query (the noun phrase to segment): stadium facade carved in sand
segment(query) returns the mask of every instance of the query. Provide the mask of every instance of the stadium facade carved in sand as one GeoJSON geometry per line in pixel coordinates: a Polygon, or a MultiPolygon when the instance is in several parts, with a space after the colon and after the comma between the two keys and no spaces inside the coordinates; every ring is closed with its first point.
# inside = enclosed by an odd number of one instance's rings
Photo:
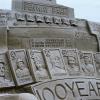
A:
{"type": "Polygon", "coordinates": [[[0,93],[14,93],[12,94],[20,93],[31,93],[35,95],[39,100],[99,100],[100,98],[100,24],[98,23],[88,21],[84,19],[79,19],[75,18],[74,13],[74,9],[72,8],[56,4],[56,0],[12,0],[12,10],[0,10],[0,93]]]}

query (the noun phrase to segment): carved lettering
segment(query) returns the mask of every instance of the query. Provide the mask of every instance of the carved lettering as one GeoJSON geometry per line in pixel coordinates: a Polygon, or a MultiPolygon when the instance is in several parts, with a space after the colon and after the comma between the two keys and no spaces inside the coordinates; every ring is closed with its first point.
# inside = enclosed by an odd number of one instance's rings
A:
{"type": "Polygon", "coordinates": [[[75,93],[74,93],[74,82],[72,82],[72,84],[70,85],[68,83],[65,83],[66,86],[70,89],[73,95],[75,97],[75,93]],[[71,86],[71,85],[73,85],[71,86]]]}
{"type": "Polygon", "coordinates": [[[28,12],[39,13],[43,13],[57,15],[67,15],[67,9],[69,8],[56,7],[43,5],[39,5],[35,4],[32,2],[24,2],[23,5],[23,10],[28,12]]]}
{"type": "Polygon", "coordinates": [[[81,92],[85,90],[86,89],[82,87],[82,84],[84,84],[84,82],[79,81],[81,82],[76,82],[76,85],[80,96],[88,96],[88,94],[84,94],[81,92]],[[81,85],[81,86],[80,87],[80,85],[81,85]]]}
{"type": "Polygon", "coordinates": [[[97,87],[99,96],[100,96],[100,82],[98,82],[96,83],[97,87]]]}
{"type": "Polygon", "coordinates": [[[88,83],[89,85],[90,96],[92,96],[92,93],[90,92],[94,92],[97,97],[98,95],[98,94],[95,88],[91,82],[88,83]]]}
{"type": "Polygon", "coordinates": [[[59,99],[64,99],[62,100],[66,99],[67,95],[67,91],[65,87],[61,84],[57,84],[55,87],[55,91],[56,95],[59,99]]]}
{"type": "Polygon", "coordinates": [[[44,88],[42,93],[44,100],[48,100],[48,98],[51,100],[55,100],[55,96],[52,90],[48,88],[44,88]]]}

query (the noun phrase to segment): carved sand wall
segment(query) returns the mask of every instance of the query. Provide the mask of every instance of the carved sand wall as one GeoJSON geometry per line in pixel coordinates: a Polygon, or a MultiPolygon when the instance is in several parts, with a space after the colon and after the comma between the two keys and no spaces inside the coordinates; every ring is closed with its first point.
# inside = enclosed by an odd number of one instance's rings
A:
{"type": "Polygon", "coordinates": [[[91,22],[83,19],[76,19],[74,15],[74,9],[72,8],[56,4],[55,0],[16,0],[12,0],[12,6],[13,10],[0,10],[0,100],[10,100],[14,98],[16,100],[26,100],[24,99],[31,100],[35,100],[35,96],[39,100],[100,100],[100,35],[99,37],[100,29],[100,23],[91,22]],[[15,94],[17,93],[30,93],[34,95],[20,94],[15,94]],[[7,94],[14,94],[12,95],[5,95],[7,94]]]}

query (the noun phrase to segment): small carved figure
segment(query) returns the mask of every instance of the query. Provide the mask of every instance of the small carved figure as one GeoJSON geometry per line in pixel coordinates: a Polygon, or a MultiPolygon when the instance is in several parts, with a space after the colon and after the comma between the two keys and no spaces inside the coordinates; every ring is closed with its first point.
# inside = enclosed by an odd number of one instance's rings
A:
{"type": "Polygon", "coordinates": [[[47,74],[47,69],[46,71],[45,66],[42,59],[38,56],[33,58],[36,68],[36,76],[39,77],[48,77],[47,74]]]}
{"type": "Polygon", "coordinates": [[[88,55],[85,55],[83,56],[84,62],[85,63],[81,64],[82,69],[85,74],[86,75],[92,76],[91,75],[93,76],[95,72],[94,66],[93,65],[91,61],[92,57],[91,59],[88,55]]]}
{"type": "Polygon", "coordinates": [[[79,60],[78,52],[77,49],[62,49],[62,53],[64,61],[65,64],[68,71],[69,75],[80,75],[81,73],[80,65],[79,60]]]}
{"type": "Polygon", "coordinates": [[[13,50],[9,50],[8,55],[10,60],[11,68],[12,71],[17,85],[20,86],[18,85],[23,85],[28,84],[33,82],[31,74],[28,68],[29,68],[27,58],[26,51],[23,49],[17,49],[13,50]]]}
{"type": "Polygon", "coordinates": [[[55,48],[53,49],[44,49],[43,53],[44,53],[47,64],[48,70],[52,79],[53,78],[56,79],[54,78],[59,78],[59,76],[65,78],[67,74],[67,73],[63,59],[63,57],[62,57],[60,49],[55,48]]]}
{"type": "Polygon", "coordinates": [[[63,66],[62,68],[62,62],[60,57],[58,56],[53,56],[55,57],[51,58],[52,67],[51,71],[54,73],[65,73],[65,70],[63,66]]]}
{"type": "Polygon", "coordinates": [[[68,68],[67,68],[70,75],[79,74],[80,74],[80,70],[79,66],[77,66],[76,62],[76,58],[73,56],[69,56],[67,57],[68,61],[68,68]]]}
{"type": "Polygon", "coordinates": [[[19,58],[18,58],[16,63],[17,65],[16,74],[18,78],[20,78],[30,76],[30,74],[28,68],[25,67],[25,64],[23,60],[19,58]]]}

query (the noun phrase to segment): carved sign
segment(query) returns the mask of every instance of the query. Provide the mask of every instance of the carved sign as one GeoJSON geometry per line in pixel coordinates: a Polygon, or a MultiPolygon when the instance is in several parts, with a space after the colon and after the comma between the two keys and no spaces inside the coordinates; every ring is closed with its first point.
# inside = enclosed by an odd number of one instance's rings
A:
{"type": "Polygon", "coordinates": [[[16,84],[19,85],[23,85],[28,84],[33,82],[33,81],[28,68],[29,68],[28,65],[27,60],[26,53],[24,49],[20,50],[10,50],[8,54],[9,54],[9,57],[11,66],[13,73],[14,78],[15,76],[16,84]]]}
{"type": "Polygon", "coordinates": [[[15,86],[13,81],[10,69],[10,66],[7,60],[7,58],[5,53],[0,53],[0,88],[12,87],[15,86]]]}
{"type": "Polygon", "coordinates": [[[78,75],[78,77],[81,73],[80,63],[79,60],[78,51],[74,49],[64,49],[63,48],[62,53],[66,67],[68,71],[69,75],[78,75]]]}
{"type": "Polygon", "coordinates": [[[63,7],[58,7],[60,6],[57,7],[45,5],[34,4],[33,2],[25,2],[24,0],[23,5],[23,11],[25,11],[35,13],[40,13],[45,14],[43,13],[47,14],[60,15],[67,15],[68,9],[69,8],[63,7]]]}
{"type": "Polygon", "coordinates": [[[92,79],[78,78],[80,79],[76,78],[65,78],[67,79],[58,80],[54,80],[46,82],[35,84],[37,85],[31,85],[31,89],[34,95],[35,94],[37,96],[38,100],[100,100],[100,80],[92,79]]]}
{"type": "Polygon", "coordinates": [[[79,56],[80,56],[81,67],[83,72],[85,76],[92,76],[96,75],[96,71],[94,63],[93,54],[92,52],[80,52],[79,56]]]}
{"type": "Polygon", "coordinates": [[[40,81],[48,80],[49,78],[49,77],[46,64],[45,63],[43,56],[41,51],[35,50],[28,50],[29,58],[30,58],[30,62],[31,70],[33,74],[32,76],[34,76],[34,77],[37,82],[40,81]]]}
{"type": "Polygon", "coordinates": [[[44,49],[44,51],[43,49],[44,53],[47,65],[48,65],[48,69],[52,78],[58,78],[65,77],[67,73],[64,63],[62,57],[60,50],[61,49],[44,49]]]}

